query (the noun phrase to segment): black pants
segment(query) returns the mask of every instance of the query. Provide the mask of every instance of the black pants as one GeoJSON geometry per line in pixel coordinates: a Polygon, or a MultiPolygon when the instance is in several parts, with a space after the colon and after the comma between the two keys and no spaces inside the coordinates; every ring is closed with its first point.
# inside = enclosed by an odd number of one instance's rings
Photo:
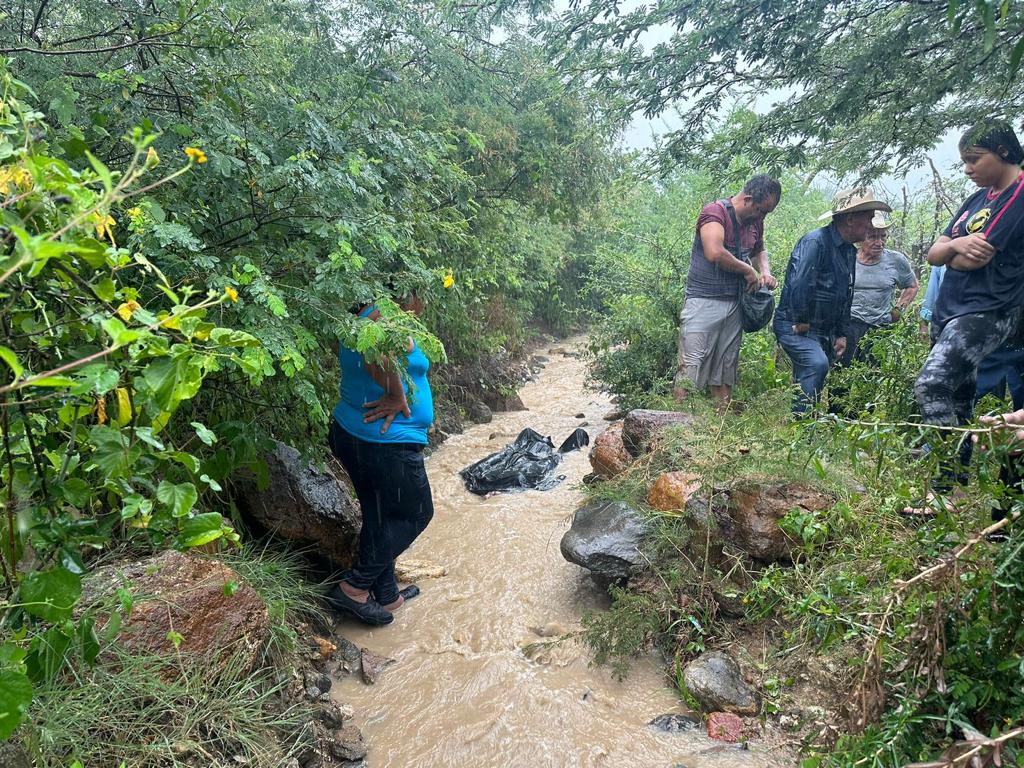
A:
{"type": "MultiPolygon", "coordinates": [[[[1018,326],[1023,310],[1018,308],[965,315],[949,320],[941,329],[933,327],[933,347],[915,383],[915,394],[924,423],[941,426],[958,426],[968,423],[973,417],[978,370],[981,361],[1002,345],[1018,326]]],[[[941,476],[933,487],[940,492],[948,492],[953,482],[963,482],[965,469],[970,460],[973,446],[969,435],[957,435],[960,440],[957,463],[943,466],[941,476]]]]}
{"type": "Polygon", "coordinates": [[[388,604],[397,599],[399,594],[394,567],[395,559],[406,550],[427,526],[433,515],[432,495],[421,452],[423,446],[411,443],[372,443],[355,437],[346,431],[332,418],[328,437],[330,448],[349,474],[362,510],[362,523],[357,560],[353,567],[342,574],[342,579],[357,589],[369,589],[380,604],[388,604]]]}

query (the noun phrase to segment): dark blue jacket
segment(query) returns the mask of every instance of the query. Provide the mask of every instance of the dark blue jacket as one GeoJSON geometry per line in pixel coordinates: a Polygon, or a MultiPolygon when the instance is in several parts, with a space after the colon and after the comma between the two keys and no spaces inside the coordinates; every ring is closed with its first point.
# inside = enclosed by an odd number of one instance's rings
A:
{"type": "Polygon", "coordinates": [[[842,239],[833,223],[802,236],[794,247],[786,271],[784,284],[777,312],[792,324],[809,323],[813,328],[840,333],[850,317],[856,262],[856,248],[842,239]]]}

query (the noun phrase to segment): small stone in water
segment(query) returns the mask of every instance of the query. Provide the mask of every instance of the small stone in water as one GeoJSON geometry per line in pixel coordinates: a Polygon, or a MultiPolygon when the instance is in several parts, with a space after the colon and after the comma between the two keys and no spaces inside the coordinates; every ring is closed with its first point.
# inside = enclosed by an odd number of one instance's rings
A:
{"type": "Polygon", "coordinates": [[[681,714],[664,714],[656,717],[648,723],[649,726],[658,730],[671,733],[692,730],[700,727],[700,721],[692,717],[681,714]]]}

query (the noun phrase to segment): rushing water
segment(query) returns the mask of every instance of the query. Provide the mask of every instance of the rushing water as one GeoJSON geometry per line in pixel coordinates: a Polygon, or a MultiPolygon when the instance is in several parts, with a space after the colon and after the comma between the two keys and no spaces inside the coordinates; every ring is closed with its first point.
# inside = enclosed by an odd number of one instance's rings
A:
{"type": "Polygon", "coordinates": [[[528,411],[496,414],[493,423],[475,426],[448,440],[426,461],[435,503],[435,519],[407,555],[446,566],[447,576],[421,581],[422,594],[397,611],[393,625],[371,630],[346,621],[338,629],[353,642],[396,660],[372,687],[350,677],[334,687],[337,700],[352,704],[370,749],[370,768],[533,768],[589,766],[613,768],[755,766],[785,764],[762,747],[746,751],[708,739],[702,732],[659,733],[645,725],[658,714],[686,711],[652,660],[637,661],[625,681],[617,682],[606,669],[592,667],[586,647],[574,641],[535,646],[578,628],[583,611],[606,606],[608,601],[580,568],[563,560],[558,544],[583,493],[577,488],[589,468],[586,449],[566,455],[560,470],[567,478],[556,490],[477,497],[465,491],[457,471],[507,444],[526,426],[552,437],[556,446],[584,420],[592,440],[607,425],[602,418],[611,408],[607,398],[584,388],[585,370],[580,360],[554,353],[539,379],[520,392],[528,411]]]}

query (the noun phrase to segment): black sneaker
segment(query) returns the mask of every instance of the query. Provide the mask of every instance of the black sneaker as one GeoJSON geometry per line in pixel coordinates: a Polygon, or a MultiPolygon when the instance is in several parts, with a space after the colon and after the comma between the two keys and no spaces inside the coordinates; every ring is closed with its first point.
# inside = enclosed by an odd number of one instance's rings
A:
{"type": "Polygon", "coordinates": [[[344,593],[337,585],[326,597],[326,601],[336,611],[344,615],[352,617],[366,624],[374,626],[382,626],[393,622],[394,616],[370,597],[363,603],[358,602],[344,593]]]}

